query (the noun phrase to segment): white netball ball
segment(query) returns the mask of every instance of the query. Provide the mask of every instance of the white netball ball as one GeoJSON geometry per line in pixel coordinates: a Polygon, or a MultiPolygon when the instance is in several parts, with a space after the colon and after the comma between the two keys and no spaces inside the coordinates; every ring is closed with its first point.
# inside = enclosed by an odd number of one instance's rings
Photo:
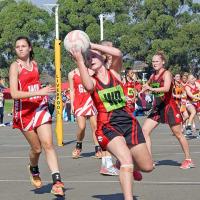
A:
{"type": "Polygon", "coordinates": [[[78,30],[74,30],[70,32],[69,32],[66,36],[64,40],[64,46],[67,51],[70,52],[71,49],[73,48],[77,49],[81,49],[82,53],[86,53],[90,47],[90,41],[89,37],[84,31],[78,30]]]}

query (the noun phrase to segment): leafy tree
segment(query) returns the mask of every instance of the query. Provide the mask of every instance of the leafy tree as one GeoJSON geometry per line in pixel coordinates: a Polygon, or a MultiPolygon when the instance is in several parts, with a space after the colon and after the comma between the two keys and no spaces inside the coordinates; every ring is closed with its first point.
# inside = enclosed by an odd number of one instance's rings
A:
{"type": "Polygon", "coordinates": [[[50,18],[48,12],[45,11],[25,1],[16,2],[8,0],[4,2],[0,2],[0,19],[1,23],[0,32],[1,37],[0,40],[0,53],[2,56],[2,60],[5,60],[5,65],[0,67],[8,67],[10,63],[14,60],[15,56],[14,47],[14,43],[16,38],[21,35],[28,36],[33,44],[33,46],[35,53],[36,60],[38,61],[40,67],[52,62],[53,59],[52,54],[52,50],[50,45],[52,42],[52,34],[54,22],[53,18],[50,18]]]}
{"type": "Polygon", "coordinates": [[[99,14],[104,13],[104,14],[108,13],[113,15],[110,19],[104,18],[104,34],[105,38],[114,42],[114,45],[122,50],[127,61],[124,66],[133,65],[134,61],[139,60],[150,64],[152,56],[157,50],[162,50],[166,53],[168,60],[168,67],[172,66],[178,70],[190,66],[199,65],[199,49],[198,44],[200,43],[199,34],[200,36],[199,4],[195,3],[191,0],[180,1],[168,0],[125,0],[96,0],[92,1],[88,0],[57,0],[60,5],[61,36],[63,40],[67,32],[76,29],[80,29],[86,32],[90,37],[91,41],[98,42],[100,37],[99,14]]]}
{"type": "Polygon", "coordinates": [[[178,70],[186,68],[191,65],[196,65],[196,67],[200,64],[199,59],[199,49],[198,45],[200,42],[199,34],[200,36],[200,23],[198,11],[199,11],[199,5],[194,4],[192,0],[183,1],[165,0],[145,0],[141,5],[139,13],[139,20],[133,22],[133,23],[127,34],[123,35],[122,39],[121,48],[128,54],[132,56],[134,60],[141,60],[146,62],[150,64],[152,56],[157,50],[164,50],[168,58],[168,65],[172,66],[178,70]]]}
{"type": "MultiPolygon", "coordinates": [[[[69,31],[77,29],[85,31],[89,36],[92,42],[100,42],[100,24],[99,15],[102,14],[106,15],[104,18],[104,37],[106,40],[110,40],[114,42],[115,46],[119,46],[121,42],[121,38],[123,34],[125,34],[128,29],[128,25],[131,18],[129,12],[131,5],[134,5],[135,0],[96,0],[92,1],[88,0],[58,0],[58,4],[60,4],[59,12],[60,20],[60,30],[61,40],[63,40],[65,36],[69,31]]],[[[68,64],[69,69],[65,71],[69,71],[74,68],[74,64],[66,54],[63,50],[63,62],[68,64]]]]}

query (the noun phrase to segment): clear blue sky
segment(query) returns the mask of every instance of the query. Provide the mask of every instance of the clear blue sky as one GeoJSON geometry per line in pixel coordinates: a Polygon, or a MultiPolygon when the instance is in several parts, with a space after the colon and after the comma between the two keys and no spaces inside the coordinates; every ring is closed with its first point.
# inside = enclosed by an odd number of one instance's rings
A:
{"type": "Polygon", "coordinates": [[[57,0],[31,0],[32,3],[38,5],[39,6],[45,4],[53,4],[57,2],[57,0]]]}
{"type": "MultiPolygon", "coordinates": [[[[31,2],[38,5],[52,3],[56,3],[57,0],[31,0],[31,2]]],[[[194,0],[194,2],[200,3],[200,0],[194,0]]]]}

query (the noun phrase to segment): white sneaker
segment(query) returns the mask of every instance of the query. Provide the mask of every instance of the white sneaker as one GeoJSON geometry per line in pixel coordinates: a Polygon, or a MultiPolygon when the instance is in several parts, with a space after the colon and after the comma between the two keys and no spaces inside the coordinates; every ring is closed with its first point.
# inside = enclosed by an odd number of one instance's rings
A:
{"type": "Polygon", "coordinates": [[[108,168],[106,167],[101,167],[100,172],[100,174],[105,175],[114,176],[118,176],[119,174],[119,170],[114,166],[112,166],[108,168]]]}

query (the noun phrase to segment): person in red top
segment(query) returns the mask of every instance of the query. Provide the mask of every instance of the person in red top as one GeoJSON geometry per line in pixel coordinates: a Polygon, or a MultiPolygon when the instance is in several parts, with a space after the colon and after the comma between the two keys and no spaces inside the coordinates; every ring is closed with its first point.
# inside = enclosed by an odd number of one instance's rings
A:
{"type": "Polygon", "coordinates": [[[180,81],[183,87],[185,87],[187,83],[188,79],[188,74],[189,76],[188,72],[183,72],[181,75],[181,80],[180,81]]]}
{"type": "Polygon", "coordinates": [[[183,123],[187,120],[189,116],[187,111],[186,109],[186,105],[187,95],[185,89],[185,88],[181,83],[181,76],[180,74],[176,74],[174,77],[174,82],[173,86],[172,95],[179,108],[183,118],[183,123]]]}
{"type": "Polygon", "coordinates": [[[79,158],[82,150],[82,142],[84,138],[85,134],[86,123],[86,119],[89,118],[92,131],[93,138],[95,145],[95,157],[100,159],[102,155],[101,150],[101,149],[95,136],[96,126],[96,119],[97,111],[93,101],[90,94],[85,89],[82,83],[79,70],[80,69],[76,68],[69,73],[68,77],[70,89],[71,109],[71,113],[75,115],[77,122],[78,126],[77,139],[77,143],[75,148],[72,152],[72,157],[76,159],[79,158]]]}
{"type": "Polygon", "coordinates": [[[156,128],[159,123],[167,123],[178,140],[183,150],[185,155],[185,159],[182,163],[180,167],[182,169],[186,169],[194,167],[194,165],[191,159],[189,149],[188,143],[185,137],[182,132],[181,127],[182,118],[180,112],[176,103],[172,95],[172,91],[173,85],[172,75],[170,71],[166,70],[164,66],[166,62],[166,59],[164,54],[161,50],[153,56],[152,61],[152,65],[155,71],[155,73],[151,75],[150,79],[147,82],[143,87],[143,91],[149,91],[153,94],[155,99],[159,102],[156,109],[152,112],[150,114],[143,124],[143,130],[149,151],[151,153],[151,142],[150,135],[154,128],[156,128]]]}
{"type": "Polygon", "coordinates": [[[39,76],[37,64],[33,59],[33,51],[31,43],[27,37],[22,36],[17,38],[15,45],[15,49],[17,56],[17,60],[11,64],[9,73],[10,89],[11,95],[14,100],[13,127],[20,129],[23,134],[30,145],[31,149],[29,154],[30,164],[28,167],[30,174],[31,183],[37,188],[42,187],[42,182],[40,178],[39,173],[38,163],[42,148],[44,149],[47,162],[49,168],[52,174],[53,184],[51,192],[55,195],[64,196],[64,192],[63,189],[64,185],[61,181],[61,177],[59,171],[57,158],[52,139],[51,118],[48,108],[47,101],[47,97],[50,93],[55,92],[55,88],[49,86],[42,88],[39,80],[39,76]]]}
{"type": "Polygon", "coordinates": [[[133,200],[132,184],[133,176],[133,171],[137,168],[149,172],[153,170],[153,163],[150,154],[149,154],[141,128],[137,120],[133,116],[131,112],[125,107],[125,97],[120,75],[122,64],[122,54],[120,50],[116,48],[91,43],[91,48],[88,57],[89,68],[93,70],[95,74],[91,77],[89,74],[80,50],[76,49],[71,49],[71,52],[78,66],[83,84],[86,90],[90,92],[98,111],[97,120],[97,127],[96,136],[100,145],[103,150],[107,150],[113,154],[120,162],[120,167],[119,178],[124,196],[124,200],[133,200]],[[104,64],[103,54],[108,54],[112,56],[112,63],[108,71],[104,64]],[[133,170],[133,161],[135,165],[133,170]]]}
{"type": "Polygon", "coordinates": [[[197,82],[195,77],[191,74],[188,77],[188,81],[186,86],[185,87],[188,98],[188,101],[186,105],[188,110],[190,114],[188,121],[188,123],[186,129],[186,133],[188,136],[192,135],[192,127],[191,127],[194,120],[196,113],[200,120],[200,83],[197,82]]]}
{"type": "Polygon", "coordinates": [[[125,83],[123,85],[124,91],[126,98],[126,104],[132,113],[135,111],[135,102],[137,93],[136,86],[136,81],[134,79],[134,73],[132,68],[128,67],[127,67],[125,71],[125,83]]]}

